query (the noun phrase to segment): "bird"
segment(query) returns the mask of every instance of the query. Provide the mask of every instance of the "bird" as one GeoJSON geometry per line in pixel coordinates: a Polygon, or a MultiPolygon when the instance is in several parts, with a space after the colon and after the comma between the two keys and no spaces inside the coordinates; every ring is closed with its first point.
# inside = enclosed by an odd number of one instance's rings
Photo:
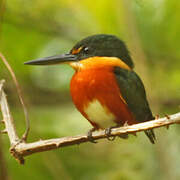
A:
{"type": "MultiPolygon", "coordinates": [[[[110,138],[111,128],[135,124],[155,119],[150,108],[143,83],[140,78],[134,70],[134,64],[127,47],[124,42],[115,35],[107,34],[96,34],[87,37],[76,43],[72,49],[67,53],[38,59],[25,62],[26,65],[49,65],[62,64],[62,63],[70,65],[75,71],[70,83],[70,89],[72,100],[79,111],[90,123],[93,128],[87,132],[89,140],[93,142],[92,135],[93,131],[104,129],[106,133],[110,138]]],[[[152,144],[154,144],[156,139],[153,129],[144,131],[152,144]]],[[[126,134],[123,138],[127,138],[126,134]]]]}

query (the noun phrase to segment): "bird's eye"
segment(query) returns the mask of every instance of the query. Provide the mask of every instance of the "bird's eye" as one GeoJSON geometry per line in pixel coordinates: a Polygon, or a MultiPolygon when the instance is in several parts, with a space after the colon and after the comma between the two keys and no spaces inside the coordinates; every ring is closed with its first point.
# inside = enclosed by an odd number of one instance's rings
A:
{"type": "Polygon", "coordinates": [[[86,48],[85,46],[84,51],[86,54],[89,50],[89,48],[87,47],[86,48]]]}

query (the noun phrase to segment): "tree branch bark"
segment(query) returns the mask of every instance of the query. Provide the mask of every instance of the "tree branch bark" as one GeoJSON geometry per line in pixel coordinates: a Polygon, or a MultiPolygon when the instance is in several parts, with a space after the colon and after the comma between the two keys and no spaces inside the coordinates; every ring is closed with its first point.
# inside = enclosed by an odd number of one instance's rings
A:
{"type": "Polygon", "coordinates": [[[6,96],[3,90],[3,85],[5,81],[3,80],[1,80],[0,83],[0,105],[2,113],[3,119],[2,121],[5,125],[5,130],[3,130],[3,133],[8,133],[9,138],[11,146],[12,146],[16,145],[19,140],[18,136],[17,135],[16,130],[15,128],[13,119],[10,113],[7,101],[6,96]]]}
{"type": "MultiPolygon", "coordinates": [[[[78,145],[89,141],[87,135],[81,135],[65,137],[52,139],[42,140],[30,143],[20,140],[16,132],[16,129],[13,122],[13,119],[10,113],[5,93],[4,92],[2,87],[4,82],[0,81],[0,105],[2,112],[3,117],[4,119],[3,120],[5,124],[5,128],[9,137],[10,142],[11,146],[10,151],[13,157],[14,156],[22,165],[24,162],[24,157],[30,155],[34,153],[41,152],[68,146],[74,145],[78,145]]],[[[112,129],[111,136],[118,136],[122,134],[131,134],[149,129],[158,128],[158,127],[167,126],[173,124],[180,124],[180,112],[173,115],[167,116],[163,118],[133,125],[129,126],[128,125],[121,127],[112,129]]],[[[104,130],[99,130],[101,131],[94,132],[92,135],[93,139],[96,140],[106,138],[106,135],[104,130]]]]}

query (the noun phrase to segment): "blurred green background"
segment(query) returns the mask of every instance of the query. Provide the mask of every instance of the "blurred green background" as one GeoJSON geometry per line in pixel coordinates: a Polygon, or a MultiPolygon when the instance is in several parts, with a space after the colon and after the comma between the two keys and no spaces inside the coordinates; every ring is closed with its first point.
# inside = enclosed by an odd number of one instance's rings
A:
{"type": "MultiPolygon", "coordinates": [[[[86,133],[91,127],[87,120],[82,117],[72,104],[69,92],[69,84],[74,70],[65,65],[44,67],[23,66],[23,62],[29,60],[61,53],[68,52],[77,41],[92,34],[105,33],[117,35],[126,42],[135,63],[135,69],[141,77],[145,85],[148,97],[153,113],[162,115],[175,113],[179,111],[180,99],[180,1],[174,0],[98,0],[56,0],[52,1],[46,0],[0,0],[0,51],[5,55],[15,72],[23,90],[24,97],[28,107],[31,123],[31,129],[28,141],[35,141],[41,139],[60,137],[86,133]]],[[[176,180],[180,179],[180,143],[179,139],[180,129],[179,125],[174,125],[167,131],[165,127],[155,130],[158,139],[156,145],[151,145],[143,133],[138,133],[138,138],[131,136],[128,140],[116,139],[113,143],[103,139],[97,144],[88,143],[33,155],[26,158],[26,164],[21,167],[9,153],[9,141],[6,135],[0,136],[0,179],[5,180],[33,179],[46,180],[52,179],[57,180],[129,180],[176,180]]],[[[17,97],[16,89],[7,70],[0,60],[0,79],[6,79],[6,91],[11,110],[20,136],[23,132],[25,127],[23,113],[17,97]]]]}

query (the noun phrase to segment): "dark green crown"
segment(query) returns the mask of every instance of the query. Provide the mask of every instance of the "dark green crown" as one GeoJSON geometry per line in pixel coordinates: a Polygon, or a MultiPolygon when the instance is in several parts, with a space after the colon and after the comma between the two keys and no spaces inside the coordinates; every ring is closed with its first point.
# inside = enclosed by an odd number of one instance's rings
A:
{"type": "Polygon", "coordinates": [[[113,35],[99,34],[97,35],[90,36],[82,40],[75,45],[71,51],[72,53],[73,49],[76,49],[82,47],[82,49],[77,55],[79,60],[84,59],[89,57],[98,56],[117,57],[121,59],[124,62],[130,67],[133,68],[134,66],[134,65],[128,51],[126,46],[122,40],[113,35]]]}

